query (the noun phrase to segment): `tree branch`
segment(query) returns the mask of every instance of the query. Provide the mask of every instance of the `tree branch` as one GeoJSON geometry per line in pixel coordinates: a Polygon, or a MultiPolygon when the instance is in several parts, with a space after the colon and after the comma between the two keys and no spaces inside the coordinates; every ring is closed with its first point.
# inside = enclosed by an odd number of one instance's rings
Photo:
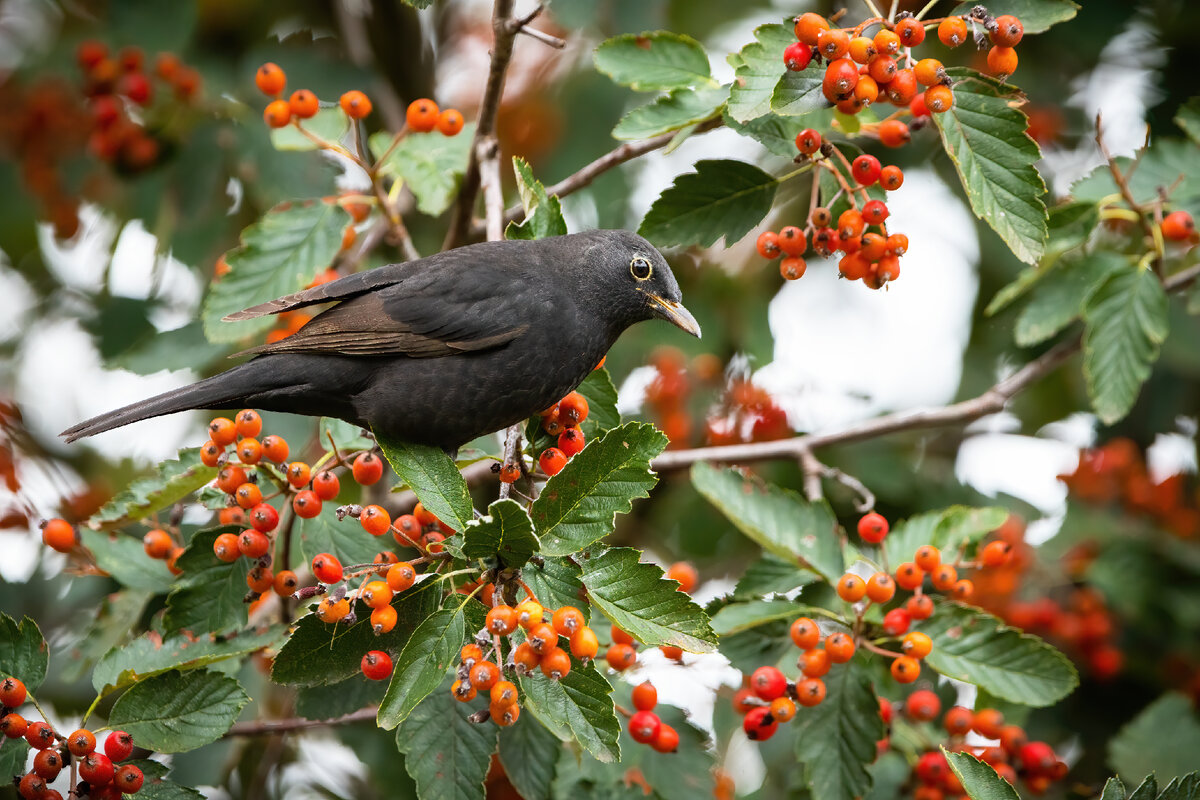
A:
{"type": "Polygon", "coordinates": [[[239,736],[254,736],[269,735],[374,720],[378,709],[372,706],[336,718],[325,720],[313,720],[299,717],[275,720],[258,720],[235,723],[221,738],[229,738],[239,736]]]}

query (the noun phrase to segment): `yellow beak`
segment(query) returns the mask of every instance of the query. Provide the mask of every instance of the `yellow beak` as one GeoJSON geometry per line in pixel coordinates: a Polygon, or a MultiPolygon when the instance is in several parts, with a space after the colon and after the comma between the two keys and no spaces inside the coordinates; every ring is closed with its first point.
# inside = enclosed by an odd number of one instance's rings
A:
{"type": "Polygon", "coordinates": [[[701,328],[692,314],[681,304],[661,298],[656,295],[647,293],[647,297],[651,302],[654,313],[659,317],[670,322],[686,332],[701,339],[701,328]]]}

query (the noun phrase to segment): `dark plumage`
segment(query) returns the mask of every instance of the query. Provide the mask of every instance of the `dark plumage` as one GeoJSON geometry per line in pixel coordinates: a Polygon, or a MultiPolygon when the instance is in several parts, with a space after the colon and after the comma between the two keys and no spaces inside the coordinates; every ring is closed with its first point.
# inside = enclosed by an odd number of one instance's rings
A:
{"type": "Polygon", "coordinates": [[[580,384],[626,328],[642,320],[662,318],[699,337],[699,326],[682,304],[679,287],[667,263],[650,243],[631,232],[602,230],[540,240],[481,243],[353,275],[239,312],[227,319],[245,319],[336,301],[288,339],[246,351],[257,356],[219,375],[82,422],[62,433],[68,442],[148,418],[185,410],[245,407],[340,418],[369,428],[385,437],[455,449],[474,438],[507,427],[553,404],[580,384]]]}

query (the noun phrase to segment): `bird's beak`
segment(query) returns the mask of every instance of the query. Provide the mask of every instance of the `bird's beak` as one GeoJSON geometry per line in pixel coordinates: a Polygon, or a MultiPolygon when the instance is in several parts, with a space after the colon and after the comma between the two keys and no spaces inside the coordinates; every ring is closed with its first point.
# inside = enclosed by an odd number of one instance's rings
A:
{"type": "Polygon", "coordinates": [[[647,293],[647,297],[651,304],[652,310],[655,315],[670,322],[686,332],[701,339],[701,328],[692,314],[680,303],[664,299],[656,295],[647,293]]]}

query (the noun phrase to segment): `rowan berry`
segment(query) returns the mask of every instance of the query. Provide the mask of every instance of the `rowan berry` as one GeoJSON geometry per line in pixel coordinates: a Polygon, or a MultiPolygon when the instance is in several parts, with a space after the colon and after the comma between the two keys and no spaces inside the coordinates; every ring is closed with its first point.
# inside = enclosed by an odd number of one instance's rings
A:
{"type": "Polygon", "coordinates": [[[273,588],[276,594],[281,597],[291,597],[296,591],[299,584],[298,578],[294,572],[290,570],[283,570],[275,574],[273,588]]]}
{"type": "Polygon", "coordinates": [[[980,552],[979,559],[982,566],[986,568],[996,568],[1001,567],[1008,563],[1011,557],[1012,551],[1012,547],[1009,543],[1002,540],[995,540],[984,546],[980,552]]]}
{"type": "Polygon", "coordinates": [[[388,606],[393,596],[393,592],[388,584],[382,580],[373,580],[364,585],[360,593],[360,597],[367,606],[373,609],[377,609],[383,607],[388,606]]]}
{"type": "MultiPolygon", "coordinates": [[[[443,552],[444,547],[441,543],[445,540],[445,536],[436,531],[432,531],[425,534],[421,539],[420,549],[433,554],[443,552]]],[[[490,604],[494,587],[490,584],[481,590],[480,599],[485,605],[490,604]]]]}
{"type": "Polygon", "coordinates": [[[814,649],[820,640],[820,631],[813,619],[802,617],[795,620],[790,627],[790,635],[794,644],[802,650],[814,649]]]}
{"type": "Polygon", "coordinates": [[[898,189],[903,185],[904,175],[901,167],[890,165],[881,169],[879,180],[879,184],[885,191],[894,191],[898,189]]]}
{"type": "Polygon", "coordinates": [[[579,392],[573,391],[559,401],[558,406],[559,419],[569,428],[578,426],[587,419],[589,411],[589,404],[585,396],[579,392]]]}
{"type": "Polygon", "coordinates": [[[1024,729],[1017,725],[1010,724],[1004,726],[1000,729],[999,736],[1000,743],[1003,750],[1015,755],[1028,743],[1028,736],[1024,729]]]}
{"type": "Polygon", "coordinates": [[[957,574],[957,570],[952,566],[948,564],[942,564],[932,572],[932,579],[933,585],[938,591],[948,592],[952,591],[954,586],[958,579],[957,574]]]}
{"type": "Polygon", "coordinates": [[[256,559],[266,555],[270,548],[270,539],[262,533],[253,529],[247,529],[238,535],[238,552],[251,559],[256,559]]]}
{"type": "Polygon", "coordinates": [[[115,770],[112,761],[105,755],[93,752],[82,759],[78,762],[78,775],[92,786],[100,786],[111,782],[115,774],[115,770]]]}
{"type": "Polygon", "coordinates": [[[235,505],[222,509],[219,513],[218,517],[220,525],[241,525],[245,523],[245,511],[235,505]]]}
{"type": "Polygon", "coordinates": [[[659,646],[659,650],[667,659],[678,662],[682,662],[683,652],[682,648],[676,646],[663,644],[659,646]]]}
{"type": "Polygon", "coordinates": [[[513,607],[506,605],[499,605],[491,608],[487,613],[485,620],[485,628],[494,635],[506,636],[512,633],[518,625],[517,612],[513,607]]]}
{"type": "Polygon", "coordinates": [[[319,500],[333,500],[340,492],[340,480],[336,474],[329,470],[323,470],[315,476],[312,481],[312,490],[319,500]]]}
{"type": "Polygon", "coordinates": [[[364,655],[361,662],[362,673],[370,680],[384,680],[391,676],[393,668],[392,658],[387,653],[377,650],[372,650],[364,655]]]}
{"type": "Polygon", "coordinates": [[[628,730],[632,738],[639,743],[646,744],[652,742],[659,731],[661,723],[660,718],[650,710],[639,710],[630,717],[628,724],[628,730]]]}
{"type": "Polygon", "coordinates": [[[887,243],[888,251],[893,255],[898,257],[906,253],[909,245],[909,241],[907,235],[900,233],[896,233],[888,236],[887,243]]]}
{"type": "Polygon", "coordinates": [[[518,720],[520,713],[520,706],[516,704],[505,706],[501,706],[489,705],[489,712],[492,720],[500,727],[507,727],[512,725],[518,720]]]}
{"type": "Polygon", "coordinates": [[[896,589],[896,584],[886,572],[879,571],[875,573],[866,583],[866,595],[873,602],[882,604],[890,601],[894,596],[896,589]]]}
{"type": "Polygon", "coordinates": [[[823,93],[828,100],[835,102],[854,90],[859,77],[857,65],[850,58],[840,58],[828,63],[823,80],[823,93]]]}
{"type": "Polygon", "coordinates": [[[755,670],[750,679],[750,687],[759,698],[769,701],[781,696],[787,691],[787,680],[780,670],[772,666],[761,666],[755,670]]]}
{"type": "Polygon", "coordinates": [[[863,278],[868,274],[870,267],[870,263],[860,251],[845,255],[839,262],[838,268],[841,275],[848,280],[859,280],[863,278]]]}
{"type": "Polygon", "coordinates": [[[783,54],[783,59],[786,69],[790,71],[803,71],[811,63],[813,52],[812,47],[802,42],[794,42],[785,48],[783,54]]]}
{"type": "Polygon", "coordinates": [[[311,563],[311,568],[314,575],[321,583],[328,585],[339,583],[343,579],[344,571],[340,560],[334,555],[327,553],[321,553],[314,557],[311,563]]]}
{"type": "Polygon", "coordinates": [[[914,118],[929,117],[933,114],[925,103],[925,92],[919,92],[909,104],[909,108],[914,118]]]}
{"type": "Polygon", "coordinates": [[[967,23],[962,17],[953,16],[943,19],[938,28],[938,38],[945,46],[953,48],[966,42],[969,34],[967,23]]]}
{"type": "Polygon", "coordinates": [[[999,739],[1004,720],[1003,714],[999,710],[986,708],[975,711],[972,721],[972,729],[986,739],[999,739]]]}
{"type": "Polygon", "coordinates": [[[919,567],[926,572],[933,572],[939,568],[941,561],[939,549],[932,545],[927,544],[918,548],[915,553],[914,560],[919,567]]]}
{"type": "Polygon", "coordinates": [[[362,509],[359,519],[362,526],[367,532],[375,536],[383,536],[391,527],[391,517],[385,509],[377,505],[368,505],[362,509]]]}
{"type": "Polygon", "coordinates": [[[68,553],[76,546],[77,535],[75,529],[71,524],[59,517],[42,522],[42,538],[45,545],[61,553],[68,553]]]}
{"type": "Polygon", "coordinates": [[[920,84],[927,86],[934,86],[940,84],[945,77],[945,71],[942,62],[937,59],[931,58],[926,58],[918,61],[913,69],[914,75],[920,84]]]}
{"type": "Polygon", "coordinates": [[[923,754],[919,759],[914,769],[914,773],[923,784],[930,786],[936,785],[942,782],[946,776],[951,774],[949,767],[942,752],[938,751],[931,751],[923,754]]]}
{"type": "Polygon", "coordinates": [[[144,774],[136,765],[128,764],[116,769],[112,782],[113,786],[122,794],[131,794],[136,793],[142,788],[144,781],[144,774]]]}
{"type": "Polygon", "coordinates": [[[406,514],[398,517],[393,521],[393,535],[396,541],[403,545],[416,546],[421,536],[422,525],[413,514],[406,514]]]}
{"type": "MultiPolygon", "coordinates": [[[[851,174],[861,186],[868,186],[874,184],[879,178],[881,171],[880,161],[874,156],[867,154],[862,154],[854,159],[851,166],[851,174]]],[[[877,513],[872,516],[881,518],[877,513]]],[[[886,521],[884,525],[886,531],[886,521]]]]}
{"type": "Polygon", "coordinates": [[[868,232],[863,235],[860,240],[860,250],[862,257],[870,261],[876,261],[883,257],[887,251],[886,238],[879,233],[868,232]]]}
{"type": "Polygon", "coordinates": [[[609,666],[616,671],[622,671],[636,663],[636,652],[632,646],[628,644],[614,644],[607,649],[605,658],[609,666]]]}
{"type": "Polygon", "coordinates": [[[289,124],[291,120],[291,110],[288,102],[284,100],[275,100],[268,104],[264,110],[263,117],[266,124],[272,128],[281,128],[289,124]]]}
{"type": "Polygon", "coordinates": [[[807,238],[803,230],[796,226],[786,226],[780,230],[777,236],[777,242],[780,249],[785,256],[800,256],[807,250],[807,238]]]}
{"type": "MultiPolygon", "coordinates": [[[[810,214],[810,222],[816,229],[827,229],[832,223],[832,213],[828,208],[822,207],[816,207],[810,214]]],[[[813,240],[815,246],[817,238],[815,232],[813,240]]]]}
{"type": "Polygon", "coordinates": [[[174,545],[174,541],[166,531],[161,529],[154,529],[147,532],[143,537],[143,548],[145,553],[150,557],[156,559],[165,559],[169,554],[174,545]]]}
{"type": "Polygon", "coordinates": [[[19,679],[11,676],[7,676],[2,680],[0,680],[0,706],[8,708],[17,708],[24,704],[27,696],[27,689],[24,683],[19,679]]]}
{"type": "Polygon", "coordinates": [[[31,771],[20,778],[17,787],[18,794],[26,800],[45,800],[49,791],[45,779],[36,773],[31,771]]]}
{"type": "Polygon", "coordinates": [[[256,483],[246,482],[237,487],[234,493],[234,498],[239,507],[247,510],[262,503],[262,493],[256,483]]]}
{"type": "Polygon", "coordinates": [[[551,476],[557,475],[567,463],[567,456],[560,450],[556,447],[550,447],[543,451],[539,457],[539,467],[546,475],[551,476]]]}
{"type": "Polygon", "coordinates": [[[1003,47],[1013,48],[1022,40],[1024,31],[1023,26],[1017,17],[1008,14],[995,17],[995,28],[990,34],[992,42],[996,45],[1003,47]]]}
{"type": "Polygon", "coordinates": [[[897,63],[891,56],[883,55],[876,55],[870,61],[868,65],[868,75],[880,85],[886,86],[894,77],[898,69],[897,63]]]}
{"type": "Polygon", "coordinates": [[[805,676],[814,678],[823,676],[828,673],[831,664],[829,655],[825,650],[813,648],[804,652],[798,660],[798,665],[805,676]]]}
{"type": "Polygon", "coordinates": [[[317,96],[311,91],[307,89],[300,89],[291,94],[288,103],[291,115],[299,119],[309,119],[318,113],[320,106],[317,96]]]}
{"type": "Polygon", "coordinates": [[[973,714],[971,710],[961,706],[952,706],[946,713],[943,718],[943,728],[952,736],[963,736],[971,730],[973,722],[973,714]]]}
{"type": "Polygon", "coordinates": [[[786,280],[796,280],[802,277],[805,273],[807,265],[805,258],[797,256],[790,256],[781,260],[780,265],[780,275],[786,280]]]}
{"type": "Polygon", "coordinates": [[[819,34],[830,29],[830,23],[819,14],[809,12],[803,14],[797,18],[794,27],[794,34],[799,41],[810,46],[817,46],[819,34]]]}
{"type": "Polygon", "coordinates": [[[364,452],[354,460],[352,468],[353,478],[361,485],[372,485],[381,479],[383,472],[383,460],[372,452],[364,452]]]}
{"type": "Polygon", "coordinates": [[[848,54],[852,60],[861,65],[866,65],[878,52],[875,47],[873,38],[865,36],[859,36],[849,40],[848,54]]]}
{"type": "Polygon", "coordinates": [[[698,584],[699,578],[696,568],[691,564],[687,562],[674,562],[666,571],[664,575],[665,579],[676,580],[679,584],[677,590],[686,593],[690,593],[695,589],[698,584]]]}
{"type": "Polygon", "coordinates": [[[908,629],[911,623],[911,614],[904,608],[895,608],[885,613],[882,623],[882,627],[885,633],[891,636],[898,636],[904,634],[908,629]]]}
{"type": "Polygon", "coordinates": [[[1006,77],[1015,72],[1019,59],[1014,48],[996,45],[989,50],[987,56],[987,65],[990,72],[996,76],[1006,77]]]}
{"type": "Polygon", "coordinates": [[[101,42],[94,40],[85,40],[79,44],[76,50],[76,60],[80,67],[85,71],[92,69],[95,65],[107,57],[109,52],[107,46],[101,42]]]}
{"type": "Polygon", "coordinates": [[[217,487],[227,494],[234,494],[241,485],[247,482],[247,474],[241,467],[234,465],[227,465],[218,472],[216,480],[217,487]]]}
{"type": "Polygon", "coordinates": [[[901,644],[901,649],[904,654],[910,656],[919,660],[925,658],[932,650],[932,640],[927,634],[917,631],[906,634],[901,644]]]}
{"type": "Polygon", "coordinates": [[[519,698],[518,690],[515,684],[506,680],[502,680],[495,683],[490,690],[490,702],[492,706],[504,707],[513,705],[517,703],[519,698]]]}
{"type": "Polygon", "coordinates": [[[894,659],[890,667],[890,671],[894,679],[900,683],[910,683],[914,681],[919,677],[921,669],[920,664],[916,659],[906,656],[901,656],[894,659]]]}
{"type": "Polygon", "coordinates": [[[856,648],[854,641],[848,634],[841,632],[836,632],[825,639],[824,648],[831,662],[838,664],[848,662],[854,655],[856,648]]]}
{"type": "Polygon", "coordinates": [[[398,615],[396,610],[393,606],[387,605],[372,609],[370,617],[370,622],[375,635],[381,635],[390,632],[395,626],[398,620],[398,615]]]}
{"type": "Polygon", "coordinates": [[[117,762],[123,761],[131,755],[133,747],[133,738],[128,732],[117,730],[110,733],[106,738],[104,745],[104,750],[106,754],[112,761],[117,762]]]}
{"type": "Polygon", "coordinates": [[[617,626],[613,625],[611,629],[611,639],[614,644],[627,644],[632,646],[636,646],[636,640],[629,634],[617,626]]]}
{"type": "Polygon", "coordinates": [[[903,589],[911,591],[922,585],[924,578],[924,573],[914,562],[905,562],[897,567],[895,574],[896,585],[903,589]]]}
{"type": "Polygon", "coordinates": [[[372,104],[367,95],[358,90],[352,90],[343,94],[339,100],[339,104],[344,113],[352,119],[362,119],[368,116],[372,110],[372,104]]]}
{"type": "Polygon", "coordinates": [[[894,30],[900,41],[906,47],[915,47],[920,45],[924,41],[926,33],[923,24],[918,20],[912,17],[908,17],[900,20],[896,25],[894,30]]]}
{"type": "MultiPolygon", "coordinates": [[[[7,738],[11,739],[24,738],[29,724],[25,718],[15,712],[11,712],[0,718],[0,732],[7,738]]],[[[0,705],[7,705],[1,702],[0,705]]]]}
{"type": "Polygon", "coordinates": [[[943,113],[949,110],[953,106],[954,100],[952,91],[948,86],[940,85],[930,87],[924,93],[924,102],[931,113],[943,113]]]}
{"type": "Polygon", "coordinates": [[[810,677],[799,682],[796,687],[797,700],[802,706],[811,707],[818,705],[826,698],[826,685],[822,679],[815,677],[810,677]]]}
{"type": "Polygon", "coordinates": [[[962,602],[968,601],[974,595],[974,585],[972,581],[964,578],[956,581],[950,591],[955,600],[962,602]]]}
{"type": "Polygon", "coordinates": [[[275,508],[269,504],[264,502],[260,502],[249,509],[249,519],[251,524],[254,529],[260,532],[265,533],[272,531],[278,526],[279,520],[279,515],[275,508]]]}
{"type": "Polygon", "coordinates": [[[436,127],[439,132],[446,136],[455,136],[464,128],[464,119],[462,115],[458,110],[452,109],[445,109],[439,114],[436,127]]]}
{"type": "Polygon", "coordinates": [[[224,417],[217,417],[210,421],[208,428],[209,436],[210,440],[218,446],[223,448],[235,442],[237,438],[237,428],[233,421],[224,417]]]}
{"type": "Polygon", "coordinates": [[[544,609],[536,600],[530,599],[526,599],[517,606],[515,610],[518,624],[523,628],[528,629],[543,622],[543,617],[544,609]]]}
{"type": "Polygon", "coordinates": [[[567,676],[571,669],[571,659],[567,652],[556,646],[542,654],[540,661],[540,667],[544,675],[552,680],[559,680],[567,676]]]}
{"type": "Polygon", "coordinates": [[[463,646],[460,650],[459,658],[460,662],[469,668],[478,662],[483,660],[483,653],[481,647],[477,644],[472,643],[463,646]]]}
{"type": "Polygon", "coordinates": [[[1191,237],[1195,230],[1195,224],[1193,218],[1187,211],[1177,210],[1167,215],[1162,222],[1162,233],[1165,238],[1172,241],[1185,241],[1191,237]]]}
{"type": "Polygon", "coordinates": [[[883,201],[877,200],[870,200],[862,207],[862,215],[864,220],[867,224],[876,226],[881,225],[887,219],[890,214],[888,207],[883,201]]]}
{"type": "Polygon", "coordinates": [[[895,105],[901,107],[909,106],[920,89],[912,69],[899,69],[886,87],[886,93],[889,101],[895,105]]]}
{"type": "Polygon", "coordinates": [[[527,635],[527,640],[535,652],[541,655],[548,651],[553,647],[557,646],[558,636],[558,632],[552,624],[541,623],[530,628],[527,635]]]}
{"type": "Polygon", "coordinates": [[[260,593],[265,593],[271,591],[274,585],[274,574],[268,567],[256,566],[247,573],[246,581],[248,588],[253,592],[260,593]]]}
{"type": "Polygon", "coordinates": [[[778,242],[778,237],[776,233],[772,231],[765,231],[756,239],[756,249],[760,256],[769,259],[773,259],[779,256],[781,252],[781,248],[778,242]]]}
{"type": "Polygon", "coordinates": [[[840,578],[837,583],[836,588],[838,594],[845,602],[854,603],[859,601],[866,595],[867,587],[862,578],[852,573],[847,573],[840,578]]]}
{"type": "MultiPolygon", "coordinates": [[[[578,428],[567,428],[558,438],[557,445],[558,449],[568,458],[570,458],[582,451],[586,443],[585,434],[578,428]]],[[[518,475],[521,473],[518,465],[513,465],[516,470],[518,475]]]]}
{"type": "MultiPolygon", "coordinates": [[[[811,155],[821,149],[823,139],[819,132],[811,128],[806,128],[796,135],[795,144],[800,153],[807,155],[811,155]]],[[[767,258],[772,258],[773,256],[767,255],[763,256],[767,258]]],[[[761,235],[759,241],[763,241],[761,235]]],[[[758,251],[762,254],[762,248],[758,251]]]]}
{"type": "Polygon", "coordinates": [[[635,708],[640,711],[652,711],[655,707],[657,703],[657,691],[650,681],[645,681],[635,687],[632,694],[632,700],[635,708]]]}
{"type": "Polygon", "coordinates": [[[855,209],[848,209],[839,216],[838,223],[838,235],[842,241],[859,237],[865,229],[865,222],[861,213],[855,209]]]}
{"type": "Polygon", "coordinates": [[[932,691],[924,689],[911,693],[905,701],[905,712],[912,719],[918,721],[932,721],[941,713],[941,702],[939,697],[932,691]]]}
{"type": "Polygon", "coordinates": [[[567,426],[559,417],[557,405],[552,413],[543,417],[541,422],[543,431],[552,437],[556,437],[565,432],[567,426]]]}
{"type": "Polygon", "coordinates": [[[436,103],[429,99],[423,98],[414,101],[407,107],[406,116],[406,122],[409,129],[418,132],[430,132],[436,127],[440,112],[436,103]]]}
{"type": "Polygon", "coordinates": [[[857,531],[859,536],[863,541],[874,544],[881,543],[889,531],[888,521],[881,515],[875,512],[871,512],[861,517],[857,524],[857,531]]]}
{"type": "MultiPolygon", "coordinates": [[[[519,465],[515,463],[510,463],[502,466],[499,471],[498,476],[500,481],[507,484],[515,483],[521,476],[521,469],[519,465]]],[[[562,442],[560,437],[559,447],[562,449],[562,442]]],[[[564,431],[564,435],[568,432],[564,431]]]]}
{"type": "Polygon", "coordinates": [[[849,49],[850,37],[845,31],[838,29],[819,31],[817,49],[826,60],[831,61],[838,59],[846,55],[849,49]]]}
{"type": "Polygon", "coordinates": [[[217,536],[214,541],[213,548],[215,556],[221,561],[231,563],[239,558],[241,554],[239,536],[232,533],[224,533],[217,536]]]}
{"type": "Polygon", "coordinates": [[[877,52],[882,55],[891,56],[898,54],[901,48],[901,41],[898,35],[892,31],[885,29],[880,29],[873,38],[873,43],[877,52]]]}
{"type": "Polygon", "coordinates": [[[287,442],[283,437],[276,435],[268,435],[261,440],[262,455],[272,462],[277,464],[281,464],[286,461],[289,454],[289,446],[287,442]]]}
{"type": "Polygon", "coordinates": [[[330,624],[339,622],[350,613],[350,605],[348,600],[344,598],[336,601],[330,598],[323,598],[319,604],[316,612],[319,619],[324,622],[330,624]]]}
{"type": "Polygon", "coordinates": [[[599,649],[599,641],[594,631],[588,627],[584,627],[570,637],[570,652],[575,658],[585,661],[596,657],[599,649]]]}
{"type": "Polygon", "coordinates": [[[513,660],[518,670],[518,674],[529,674],[540,665],[540,657],[527,642],[522,642],[513,651],[513,660]]]}
{"type": "Polygon", "coordinates": [[[909,614],[912,620],[923,620],[929,618],[934,613],[934,605],[932,599],[927,595],[915,595],[906,601],[904,608],[909,614]]]}
{"type": "Polygon", "coordinates": [[[885,146],[893,148],[901,147],[910,140],[910,133],[908,125],[899,120],[889,120],[882,121],[879,125],[878,132],[880,138],[880,142],[885,146]]]}
{"type": "Polygon", "coordinates": [[[255,82],[258,89],[266,95],[271,96],[279,95],[283,90],[286,84],[286,74],[279,66],[271,62],[267,62],[259,67],[255,75],[255,82]]]}

